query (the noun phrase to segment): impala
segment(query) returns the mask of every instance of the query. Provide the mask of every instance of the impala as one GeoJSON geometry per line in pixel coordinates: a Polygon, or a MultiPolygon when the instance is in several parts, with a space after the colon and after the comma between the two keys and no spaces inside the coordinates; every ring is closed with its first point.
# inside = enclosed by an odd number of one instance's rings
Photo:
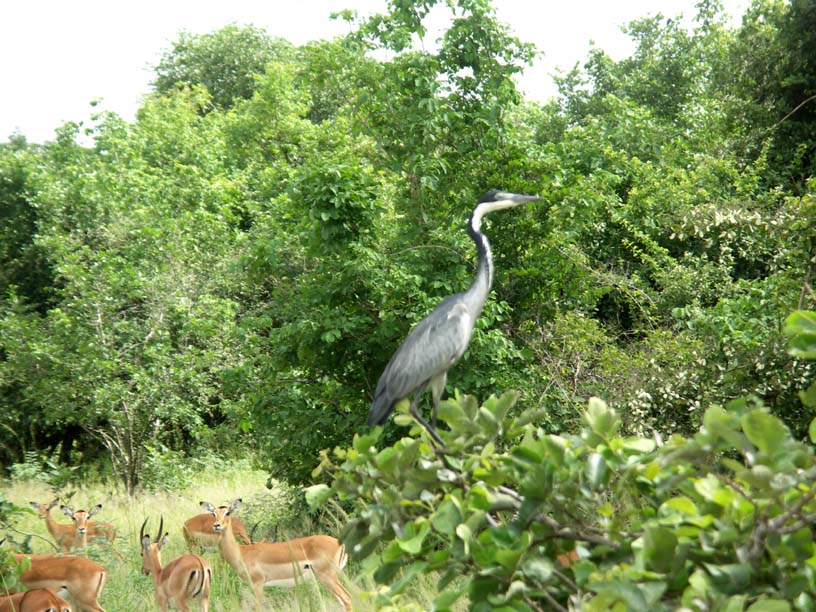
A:
{"type": "MultiPolygon", "coordinates": [[[[183,534],[189,548],[192,552],[206,547],[211,548],[218,548],[219,544],[219,535],[215,533],[213,528],[215,519],[211,513],[207,512],[192,517],[185,522],[183,528],[183,534]]],[[[236,539],[243,544],[252,544],[251,539],[239,518],[233,516],[233,532],[236,539]]]]}
{"type": "Polygon", "coordinates": [[[210,564],[196,554],[186,554],[178,557],[162,568],[160,551],[168,543],[168,534],[161,535],[163,527],[163,516],[155,542],[151,542],[150,535],[143,532],[148,519],[145,519],[140,531],[141,553],[143,559],[142,574],[152,576],[156,592],[156,598],[162,612],[167,612],[169,602],[183,612],[189,612],[188,598],[200,598],[200,612],[208,612],[212,572],[210,564]]]}
{"type": "Polygon", "coordinates": [[[264,586],[290,587],[307,580],[315,578],[326,586],[347,612],[352,610],[350,593],[340,583],[338,573],[345,566],[347,559],[344,547],[337,539],[326,535],[318,535],[275,543],[263,542],[241,546],[235,541],[231,515],[240,506],[241,500],[237,499],[228,506],[213,507],[209,502],[201,502],[201,507],[214,517],[213,530],[219,537],[219,548],[222,558],[227,561],[241,578],[251,584],[255,593],[257,604],[260,610],[264,586]]]}
{"type": "MultiPolygon", "coordinates": [[[[102,505],[98,504],[88,511],[80,509],[75,512],[70,508],[63,505],[61,509],[65,515],[72,519],[75,529],[77,546],[86,547],[88,536],[91,536],[91,522],[88,520],[102,509],[102,505]]],[[[93,533],[96,534],[96,529],[93,533]]]]}
{"type": "Polygon", "coordinates": [[[51,509],[58,504],[59,500],[55,498],[52,502],[45,504],[31,501],[30,506],[39,513],[39,518],[45,520],[47,529],[55,541],[60,550],[66,552],[81,545],[80,540],[78,540],[74,524],[65,524],[57,523],[51,513],[51,509]]]}
{"type": "Polygon", "coordinates": [[[0,598],[0,612],[72,612],[72,607],[67,601],[49,589],[42,588],[38,588],[0,598]]]}
{"type": "Polygon", "coordinates": [[[16,553],[14,555],[18,562],[28,558],[30,564],[20,577],[20,581],[28,589],[46,588],[56,592],[66,591],[78,608],[79,612],[106,612],[97,602],[107,579],[107,570],[102,566],[86,558],[69,556],[61,557],[39,554],[28,555],[16,553]]]}

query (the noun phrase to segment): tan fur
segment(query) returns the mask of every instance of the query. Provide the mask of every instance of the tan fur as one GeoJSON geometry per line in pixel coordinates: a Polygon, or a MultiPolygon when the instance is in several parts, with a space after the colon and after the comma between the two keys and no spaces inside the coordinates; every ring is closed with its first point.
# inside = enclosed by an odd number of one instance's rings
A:
{"type": "Polygon", "coordinates": [[[28,589],[47,588],[55,592],[65,589],[78,607],[78,612],[105,612],[98,601],[107,579],[107,570],[102,566],[86,558],[69,556],[61,557],[40,554],[32,555],[14,554],[18,562],[27,557],[30,562],[29,568],[21,575],[20,580],[28,589]]]}
{"type": "Polygon", "coordinates": [[[150,535],[142,535],[142,572],[152,576],[156,592],[156,598],[162,612],[166,612],[171,601],[180,612],[190,612],[188,599],[199,598],[201,612],[208,612],[212,572],[210,564],[198,555],[186,554],[178,557],[162,568],[160,552],[167,542],[167,536],[157,542],[150,542],[150,535]]]}
{"type": "MultiPolygon", "coordinates": [[[[210,512],[194,516],[184,522],[183,534],[189,550],[194,551],[200,551],[203,547],[214,548],[218,548],[219,536],[213,531],[214,518],[210,512]]],[[[233,519],[233,529],[236,539],[243,544],[250,544],[252,543],[243,523],[237,517],[233,519]]]]}
{"type": "Polygon", "coordinates": [[[326,535],[318,535],[275,543],[264,542],[248,545],[240,545],[236,542],[232,527],[233,518],[229,515],[240,505],[240,500],[236,500],[228,507],[215,508],[210,504],[202,501],[202,507],[210,512],[215,519],[214,529],[219,535],[219,548],[222,558],[229,563],[240,577],[251,584],[255,593],[258,609],[262,606],[264,586],[271,582],[276,586],[292,586],[314,577],[326,586],[341,604],[345,612],[352,611],[351,596],[340,582],[338,573],[345,566],[347,559],[344,547],[337,539],[326,535]]]}
{"type": "Polygon", "coordinates": [[[4,597],[0,597],[0,612],[73,612],[70,603],[49,589],[39,588],[4,597]]]}

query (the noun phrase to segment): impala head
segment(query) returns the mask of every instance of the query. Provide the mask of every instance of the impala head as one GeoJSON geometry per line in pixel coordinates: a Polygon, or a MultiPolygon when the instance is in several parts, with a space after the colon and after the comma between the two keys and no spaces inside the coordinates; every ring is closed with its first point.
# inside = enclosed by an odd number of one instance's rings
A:
{"type": "Polygon", "coordinates": [[[482,217],[491,212],[532,202],[543,201],[543,198],[536,196],[522,195],[496,190],[491,190],[482,196],[479,200],[476,207],[473,212],[471,223],[475,230],[479,231],[481,223],[482,217]]]}
{"type": "Polygon", "coordinates": [[[48,518],[47,517],[50,511],[50,510],[58,504],[59,500],[58,497],[49,503],[42,504],[34,501],[29,502],[31,508],[37,511],[40,519],[48,518]]]}
{"type": "Polygon", "coordinates": [[[199,504],[204,511],[209,512],[214,516],[215,520],[213,524],[213,531],[220,534],[225,530],[229,522],[230,516],[241,504],[242,500],[240,498],[235,500],[228,506],[220,506],[217,508],[208,502],[203,501],[199,504]]]}
{"type": "Polygon", "coordinates": [[[89,511],[81,510],[74,511],[70,508],[63,505],[61,507],[62,512],[73,520],[77,530],[77,534],[84,535],[87,533],[87,523],[88,519],[97,513],[102,508],[101,504],[98,504],[89,511]]]}
{"type": "Polygon", "coordinates": [[[161,565],[160,551],[169,542],[169,533],[165,533],[162,538],[163,524],[163,514],[160,520],[160,526],[155,541],[151,541],[151,536],[144,532],[148,519],[145,519],[140,529],[140,542],[141,548],[140,553],[143,560],[141,571],[146,576],[150,575],[155,562],[161,565]]]}

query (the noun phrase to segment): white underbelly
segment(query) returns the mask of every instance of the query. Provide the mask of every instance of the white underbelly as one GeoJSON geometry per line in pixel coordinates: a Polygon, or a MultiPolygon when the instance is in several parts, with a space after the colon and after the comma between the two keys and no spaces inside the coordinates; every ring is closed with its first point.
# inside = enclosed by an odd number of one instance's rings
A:
{"type": "Polygon", "coordinates": [[[301,574],[293,578],[273,579],[264,582],[264,587],[288,587],[290,588],[309,580],[313,580],[314,576],[313,572],[309,569],[304,569],[301,574]]]}

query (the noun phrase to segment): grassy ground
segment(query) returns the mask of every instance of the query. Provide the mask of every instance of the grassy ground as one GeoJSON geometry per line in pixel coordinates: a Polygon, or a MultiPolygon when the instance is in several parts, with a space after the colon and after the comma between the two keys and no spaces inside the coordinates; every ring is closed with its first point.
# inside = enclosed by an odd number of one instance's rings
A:
{"type": "MultiPolygon", "coordinates": [[[[160,515],[164,516],[164,530],[169,532],[170,540],[162,555],[163,564],[187,551],[181,529],[186,519],[200,512],[199,502],[203,500],[219,505],[236,498],[243,498],[247,511],[253,513],[251,521],[238,512],[249,528],[261,518],[274,525],[275,517],[259,516],[257,512],[286,512],[274,498],[276,492],[266,489],[267,474],[240,468],[219,469],[215,472],[202,474],[183,490],[142,494],[132,499],[100,485],[79,489],[71,500],[73,509],[87,509],[101,502],[103,508],[92,520],[111,522],[116,526],[118,537],[113,547],[103,542],[90,544],[87,556],[108,568],[109,576],[100,603],[108,612],[139,611],[150,612],[160,610],[155,602],[152,578],[140,575],[141,561],[138,543],[139,529],[145,518],[149,518],[147,532],[155,536],[160,515]]],[[[255,609],[251,589],[238,579],[231,567],[221,560],[217,550],[203,553],[214,569],[210,611],[215,612],[236,612],[255,609]]],[[[340,607],[326,589],[316,583],[308,583],[292,589],[267,589],[264,610],[336,611],[340,607]]],[[[31,480],[2,482],[2,491],[9,500],[20,506],[28,507],[28,501],[47,502],[56,496],[44,482],[31,480]]],[[[370,592],[377,590],[375,582],[352,565],[343,572],[342,579],[353,598],[354,609],[361,612],[377,610],[370,592]]],[[[51,540],[44,522],[33,513],[15,525],[21,531],[43,537],[31,539],[34,552],[54,552],[46,540],[51,540]]],[[[434,594],[433,582],[427,579],[418,582],[404,598],[405,610],[429,610],[434,594]]],[[[297,528],[291,526],[280,535],[291,537],[310,533],[296,533],[297,528]]],[[[58,522],[69,522],[56,508],[52,512],[58,522]]],[[[12,534],[19,542],[21,534],[12,534]]]]}

